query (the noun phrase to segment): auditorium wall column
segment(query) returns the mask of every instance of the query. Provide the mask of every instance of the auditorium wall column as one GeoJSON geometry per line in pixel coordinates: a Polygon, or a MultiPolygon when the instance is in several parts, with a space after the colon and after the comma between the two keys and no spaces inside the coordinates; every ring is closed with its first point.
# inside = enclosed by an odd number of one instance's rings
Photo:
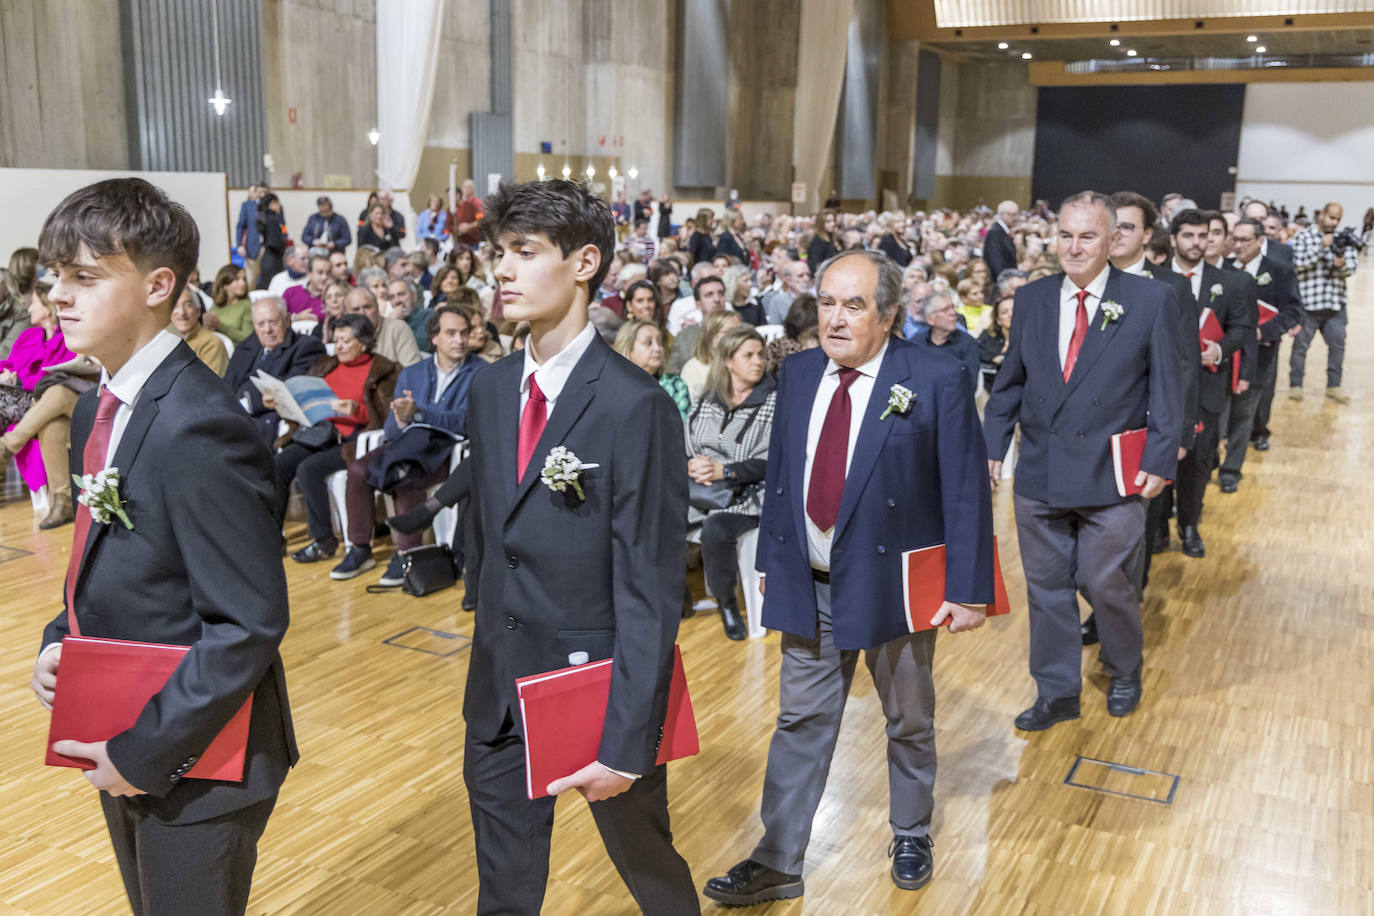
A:
{"type": "Polygon", "coordinates": [[[883,36],[885,7],[881,0],[855,0],[847,31],[844,79],[837,129],[838,189],[843,200],[868,202],[876,198],[877,190],[876,170],[879,102],[886,43],[883,36]]]}
{"type": "Polygon", "coordinates": [[[739,190],[745,200],[788,200],[793,162],[792,149],[798,73],[798,32],[800,25],[800,8],[795,0],[752,0],[732,3],[729,10],[730,74],[728,93],[729,127],[726,186],[739,190]]]}

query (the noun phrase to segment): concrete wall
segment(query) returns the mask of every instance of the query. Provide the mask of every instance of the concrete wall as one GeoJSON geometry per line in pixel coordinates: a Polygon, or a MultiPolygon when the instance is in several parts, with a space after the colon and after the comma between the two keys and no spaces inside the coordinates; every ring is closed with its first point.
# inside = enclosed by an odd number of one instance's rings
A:
{"type": "Polygon", "coordinates": [[[5,0],[0,3],[0,167],[126,169],[130,167],[119,7],[113,0],[5,0]]]}
{"type": "Polygon", "coordinates": [[[1030,83],[1024,63],[956,63],[946,60],[941,71],[940,151],[937,155],[935,206],[970,207],[981,202],[993,207],[1001,199],[1012,199],[1029,206],[1035,135],[1037,91],[1030,83]]]}
{"type": "Polygon", "coordinates": [[[728,185],[739,190],[742,198],[789,199],[792,176],[792,144],[797,77],[797,44],[800,21],[800,5],[794,0],[755,0],[730,5],[729,148],[727,167],[728,185]]]}

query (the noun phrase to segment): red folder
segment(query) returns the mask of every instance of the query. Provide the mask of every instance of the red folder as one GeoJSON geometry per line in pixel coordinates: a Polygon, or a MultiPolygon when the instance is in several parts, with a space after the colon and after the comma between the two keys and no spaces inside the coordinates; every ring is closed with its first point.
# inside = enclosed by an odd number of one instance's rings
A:
{"type": "MultiPolygon", "coordinates": [[[[1211,343],[1220,344],[1224,337],[1224,332],[1212,309],[1204,307],[1201,313],[1199,324],[1199,338],[1201,351],[1205,351],[1211,343]]],[[[1205,366],[1209,371],[1216,372],[1219,368],[1215,365],[1205,366]]]]}
{"type": "MultiPolygon", "coordinates": [[[[944,602],[946,578],[946,548],[943,543],[929,547],[903,552],[903,589],[906,601],[905,610],[909,631],[913,633],[933,629],[930,622],[944,602]]],[[[1001,569],[997,541],[994,536],[994,603],[986,608],[988,617],[1010,613],[1010,604],[1001,569]]]]}
{"type": "Polygon", "coordinates": [[[1240,380],[1241,351],[1237,351],[1233,356],[1232,362],[1231,383],[1231,389],[1232,393],[1239,393],[1238,389],[1240,380]]]}
{"type": "MultiPolygon", "coordinates": [[[[515,679],[523,723],[528,798],[532,800],[547,795],[547,786],[555,780],[573,774],[597,759],[609,696],[613,659],[604,660],[515,679]]],[[[656,765],[696,754],[701,750],[679,647],[675,647],[667,710],[656,765]]]]}
{"type": "MultiPolygon", "coordinates": [[[[47,765],[94,769],[93,761],[53,753],[52,744],[58,740],[71,739],[87,743],[107,740],[133,726],[147,703],[167,682],[190,647],[75,636],[63,638],[45,759],[47,765]]],[[[201,754],[196,764],[183,775],[188,778],[241,782],[251,714],[251,696],[201,754]]]]}
{"type": "Polygon", "coordinates": [[[1258,324],[1262,326],[1274,318],[1279,314],[1279,310],[1275,307],[1259,299],[1258,304],[1259,313],[1258,324]]]}
{"type": "Polygon", "coordinates": [[[1120,496],[1125,497],[1140,493],[1142,488],[1134,483],[1139,472],[1147,436],[1147,429],[1141,428],[1111,435],[1111,443],[1112,457],[1117,489],[1120,496]]]}

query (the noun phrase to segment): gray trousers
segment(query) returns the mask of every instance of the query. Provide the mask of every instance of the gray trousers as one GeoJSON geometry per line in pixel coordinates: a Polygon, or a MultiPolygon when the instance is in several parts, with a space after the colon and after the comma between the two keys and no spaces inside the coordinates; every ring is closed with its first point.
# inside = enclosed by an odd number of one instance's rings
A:
{"type": "Polygon", "coordinates": [[[1305,371],[1306,353],[1319,330],[1327,346],[1327,387],[1340,387],[1346,336],[1347,314],[1346,309],[1303,311],[1301,331],[1294,339],[1290,357],[1290,388],[1302,388],[1305,371]]]}
{"type": "Polygon", "coordinates": [[[1242,476],[1241,470],[1252,435],[1255,418],[1264,392],[1261,380],[1256,380],[1244,393],[1229,395],[1229,417],[1226,436],[1226,455],[1220,466],[1220,477],[1238,479],[1242,476]]]}
{"type": "MultiPolygon", "coordinates": [[[[781,634],[780,712],[769,750],[761,815],[766,833],[750,857],[766,866],[788,874],[801,874],[816,811],[822,797],[860,650],[837,650],[832,638],[830,585],[817,583],[818,637],[812,638],[781,634]]],[[[890,824],[894,834],[922,836],[929,834],[936,766],[932,664],[937,632],[931,630],[899,638],[862,652],[887,718],[890,824]]]]}
{"type": "Polygon", "coordinates": [[[1082,646],[1077,595],[1080,589],[1093,610],[1100,638],[1100,656],[1110,677],[1126,677],[1141,669],[1143,642],[1138,585],[1140,540],[1147,512],[1146,501],[1138,497],[1103,507],[1060,508],[1017,494],[1014,503],[1020,549],[1027,586],[1030,633],[1030,670],[1040,696],[1058,698],[1079,695],[1081,688],[1082,646]]]}

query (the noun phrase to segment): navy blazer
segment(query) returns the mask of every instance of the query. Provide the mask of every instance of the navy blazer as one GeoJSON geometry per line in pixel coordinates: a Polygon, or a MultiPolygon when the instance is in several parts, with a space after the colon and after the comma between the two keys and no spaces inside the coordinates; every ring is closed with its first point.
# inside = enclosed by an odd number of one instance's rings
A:
{"type": "MultiPolygon", "coordinates": [[[[434,357],[430,356],[402,369],[394,390],[394,397],[401,397],[403,392],[409,390],[417,408],[415,422],[436,426],[461,436],[467,436],[468,398],[473,378],[489,364],[474,352],[469,352],[459,366],[455,378],[436,401],[433,396],[437,380],[437,368],[434,357]]],[[[396,422],[394,412],[389,412],[384,424],[385,438],[389,441],[399,438],[403,430],[396,422]]]]}
{"type": "MultiPolygon", "coordinates": [[[[1199,375],[1199,405],[1201,410],[1216,415],[1222,412],[1231,391],[1232,357],[1253,345],[1258,318],[1258,287],[1253,278],[1243,271],[1215,267],[1204,262],[1198,304],[1199,316],[1204,308],[1211,308],[1224,331],[1221,343],[1222,359],[1215,372],[1204,366],[1199,375]]],[[[1242,356],[1242,372],[1248,379],[1249,370],[1242,356]]]]}
{"type": "Polygon", "coordinates": [[[1061,289],[1065,274],[1060,273],[1025,285],[1016,292],[1010,346],[983,415],[988,453],[999,458],[1007,452],[1016,424],[1020,422],[1022,437],[1014,484],[1016,494],[1060,507],[1092,507],[1119,504],[1110,446],[1111,435],[1144,427],[1149,430],[1141,469],[1168,479],[1175,479],[1181,430],[1182,399],[1178,365],[1178,311],[1172,288],[1153,280],[1130,275],[1111,267],[1102,299],[1118,302],[1125,309],[1118,321],[1108,321],[1100,307],[1091,323],[1070,381],[1065,382],[1058,354],[1061,289]]]}
{"type": "MultiPolygon", "coordinates": [[[[893,337],[881,364],[850,462],[832,542],[830,581],[834,643],[839,650],[875,647],[911,632],[905,613],[903,551],[947,543],[946,601],[985,605],[993,600],[993,525],[986,459],[974,399],[974,380],[958,359],[893,337]],[[915,394],[909,412],[882,418],[893,386],[900,384],[915,394]]],[[[817,610],[806,531],[804,480],[808,432],[813,403],[829,361],[820,348],[791,355],[782,363],[768,461],[755,567],[767,577],[762,622],[767,627],[806,637],[816,636],[817,610]]]]}
{"type": "Polygon", "coordinates": [[[1270,368],[1278,359],[1278,343],[1287,331],[1301,323],[1303,310],[1295,272],[1291,265],[1265,255],[1261,257],[1256,279],[1257,297],[1280,312],[1271,320],[1259,326],[1259,336],[1251,335],[1244,350],[1251,369],[1242,364],[1242,377],[1255,381],[1265,378],[1270,368]]]}
{"type": "Polygon", "coordinates": [[[277,439],[280,418],[276,411],[264,406],[261,393],[249,379],[260,369],[267,374],[281,380],[309,373],[310,368],[319,360],[327,356],[325,345],[317,338],[288,329],[282,344],[265,353],[256,334],[251,335],[235,348],[228,365],[224,379],[236,396],[249,399],[248,411],[263,441],[270,444],[277,439]]]}

